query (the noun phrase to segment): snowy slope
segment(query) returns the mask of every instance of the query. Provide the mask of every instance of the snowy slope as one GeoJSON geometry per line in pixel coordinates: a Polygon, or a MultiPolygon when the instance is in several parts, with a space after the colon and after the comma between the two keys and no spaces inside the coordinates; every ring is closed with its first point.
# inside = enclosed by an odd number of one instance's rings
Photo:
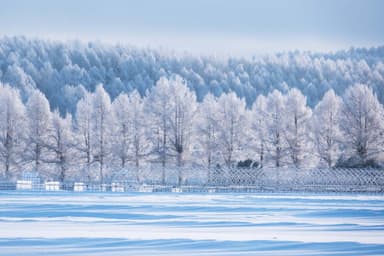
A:
{"type": "Polygon", "coordinates": [[[298,194],[131,194],[20,193],[1,193],[0,208],[0,255],[123,255],[129,253],[133,255],[293,255],[383,255],[384,249],[384,195],[338,195],[326,194],[320,195],[298,194]]]}

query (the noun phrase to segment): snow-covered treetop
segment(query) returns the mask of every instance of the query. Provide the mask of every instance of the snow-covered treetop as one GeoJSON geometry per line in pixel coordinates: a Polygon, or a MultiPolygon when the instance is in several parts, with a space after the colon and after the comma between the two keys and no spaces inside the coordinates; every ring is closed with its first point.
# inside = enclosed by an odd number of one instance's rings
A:
{"type": "Polygon", "coordinates": [[[266,55],[261,57],[217,59],[212,57],[168,54],[146,48],[140,49],[132,47],[110,46],[97,43],[86,44],[77,42],[67,43],[30,39],[23,37],[3,37],[0,41],[0,82],[7,83],[19,89],[25,102],[35,87],[43,92],[48,99],[52,109],[59,108],[62,114],[67,111],[74,113],[76,104],[86,91],[94,91],[97,84],[102,83],[112,100],[122,92],[130,92],[136,89],[142,96],[162,77],[180,76],[195,93],[198,101],[202,101],[208,91],[216,96],[232,91],[245,100],[250,108],[259,94],[266,95],[275,89],[285,92],[291,87],[298,88],[307,98],[309,107],[314,107],[327,91],[332,88],[338,95],[342,95],[346,88],[356,83],[363,83],[371,87],[377,95],[380,102],[384,102],[384,47],[351,49],[334,53],[290,52],[266,55]]]}

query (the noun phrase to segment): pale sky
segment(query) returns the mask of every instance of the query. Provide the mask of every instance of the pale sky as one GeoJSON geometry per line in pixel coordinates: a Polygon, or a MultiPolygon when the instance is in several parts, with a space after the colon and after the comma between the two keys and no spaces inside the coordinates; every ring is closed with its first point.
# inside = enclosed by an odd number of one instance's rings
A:
{"type": "Polygon", "coordinates": [[[156,48],[214,55],[245,55],[275,51],[297,50],[331,51],[352,47],[384,45],[384,1],[378,0],[193,0],[186,1],[178,0],[54,0],[0,0],[0,36],[9,36],[20,35],[57,40],[79,40],[83,41],[96,40],[113,44],[117,43],[156,48]]]}

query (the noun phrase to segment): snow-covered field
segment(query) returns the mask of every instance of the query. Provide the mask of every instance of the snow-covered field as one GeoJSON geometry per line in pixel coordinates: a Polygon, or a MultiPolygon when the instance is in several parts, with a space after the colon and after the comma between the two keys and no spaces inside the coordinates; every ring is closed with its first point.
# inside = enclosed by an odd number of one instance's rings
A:
{"type": "Polygon", "coordinates": [[[224,194],[128,193],[117,194],[109,193],[68,193],[0,192],[0,255],[167,255],[384,255],[384,195],[328,194],[224,194]]]}

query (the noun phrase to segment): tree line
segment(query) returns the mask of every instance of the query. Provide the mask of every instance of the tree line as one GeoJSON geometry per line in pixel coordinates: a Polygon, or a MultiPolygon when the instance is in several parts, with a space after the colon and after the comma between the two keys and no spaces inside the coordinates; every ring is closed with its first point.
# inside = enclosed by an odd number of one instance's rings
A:
{"type": "Polygon", "coordinates": [[[218,97],[208,93],[200,103],[182,76],[174,75],[167,77],[161,77],[153,88],[142,97],[137,91],[121,93],[113,101],[100,83],[93,92],[86,92],[76,105],[74,115],[68,112],[64,116],[57,110],[51,111],[47,98],[38,90],[33,90],[24,104],[18,90],[7,84],[0,84],[0,159],[3,178],[12,179],[25,170],[37,171],[43,177],[62,181],[76,179],[103,181],[117,171],[130,168],[138,170],[143,166],[154,165],[162,169],[175,166],[202,166],[210,168],[218,166],[235,166],[241,161],[249,159],[254,167],[287,167],[304,168],[318,166],[330,168],[337,166],[378,166],[382,158],[384,122],[384,109],[371,87],[361,84],[350,86],[340,98],[331,88],[313,109],[307,105],[307,98],[297,88],[291,88],[285,93],[275,90],[265,95],[258,96],[253,105],[248,107],[244,99],[231,92],[218,97]]]}

